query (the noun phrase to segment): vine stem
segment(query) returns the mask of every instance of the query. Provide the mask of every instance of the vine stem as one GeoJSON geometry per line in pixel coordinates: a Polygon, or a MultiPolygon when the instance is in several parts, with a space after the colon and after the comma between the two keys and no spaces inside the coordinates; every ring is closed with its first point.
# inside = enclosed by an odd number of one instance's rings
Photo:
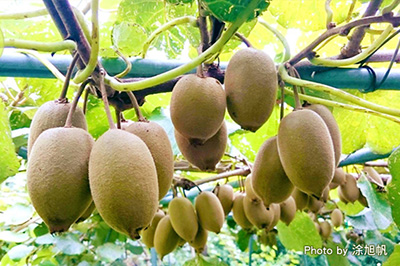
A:
{"type": "Polygon", "coordinates": [[[247,176],[251,171],[249,167],[244,167],[244,168],[226,172],[219,174],[208,178],[200,179],[193,182],[198,186],[205,183],[216,181],[222,179],[228,178],[234,176],[247,176]]]}
{"type": "Polygon", "coordinates": [[[66,122],[64,127],[69,128],[73,127],[72,126],[72,121],[73,115],[75,112],[79,99],[83,92],[87,84],[91,82],[92,81],[88,79],[81,84],[77,93],[72,103],[67,117],[66,122]]]}
{"type": "Polygon", "coordinates": [[[382,9],[382,14],[386,14],[390,12],[400,4],[400,0],[393,0],[392,3],[386,6],[382,9]]]}
{"type": "MultiPolygon", "coordinates": [[[[315,97],[303,94],[299,94],[299,98],[315,104],[321,104],[327,106],[333,107],[337,107],[353,111],[362,112],[360,113],[370,114],[383,118],[387,119],[393,122],[398,123],[400,124],[400,119],[396,118],[396,117],[384,114],[368,109],[361,107],[333,101],[315,97]]],[[[290,95],[294,96],[294,92],[286,88],[285,87],[285,92],[290,95]]]]}
{"type": "Polygon", "coordinates": [[[127,92],[127,93],[130,99],[136,114],[138,121],[143,122],[147,121],[142,114],[140,110],[139,105],[136,98],[132,92],[130,91],[127,92]]]}
{"type": "Polygon", "coordinates": [[[389,36],[393,29],[393,25],[389,25],[379,37],[366,49],[361,53],[349,58],[337,60],[334,60],[326,58],[319,58],[315,57],[311,59],[308,60],[315,65],[326,66],[338,67],[351,65],[359,62],[365,59],[366,58],[383,44],[388,36],[389,36]]]}
{"type": "Polygon", "coordinates": [[[400,110],[390,108],[372,103],[351,94],[335,88],[333,87],[314,82],[310,81],[305,81],[300,79],[294,78],[289,76],[284,65],[282,63],[279,68],[279,73],[282,80],[290,84],[294,85],[308,88],[313,90],[325,92],[338,97],[344,100],[348,101],[352,103],[380,113],[386,114],[399,117],[400,115],[400,110]]]}
{"type": "Polygon", "coordinates": [[[246,7],[244,11],[240,13],[235,22],[231,24],[221,37],[208,49],[204,52],[191,61],[181,66],[148,79],[145,79],[137,82],[127,83],[122,83],[115,79],[109,76],[106,76],[105,79],[106,84],[110,86],[114,89],[120,91],[135,91],[150,87],[155,86],[170,80],[176,77],[184,74],[195,68],[200,64],[211,58],[214,55],[220,52],[223,47],[230,39],[244,22],[250,17],[258,5],[261,0],[252,0],[246,7]]]}
{"type": "Polygon", "coordinates": [[[47,9],[45,7],[44,9],[40,9],[32,11],[21,12],[11,13],[6,13],[0,14],[0,20],[13,19],[23,19],[30,18],[47,15],[48,13],[47,9]]]}
{"type": "Polygon", "coordinates": [[[143,46],[142,54],[142,58],[146,58],[145,57],[150,46],[157,36],[163,32],[169,30],[169,29],[178,25],[183,24],[189,23],[193,25],[196,25],[197,20],[195,17],[191,16],[183,16],[185,17],[180,17],[172,20],[153,31],[151,35],[148,37],[143,46]]]}
{"type": "Polygon", "coordinates": [[[91,45],[91,33],[86,22],[86,20],[82,11],[77,8],[73,6],[72,5],[72,9],[76,17],[78,22],[81,27],[84,34],[89,44],[91,45]]]}
{"type": "Polygon", "coordinates": [[[283,62],[284,62],[290,59],[291,55],[290,48],[290,46],[287,40],[283,34],[263,20],[259,18],[258,21],[259,23],[274,34],[282,44],[284,48],[284,57],[283,62]]]}
{"type": "Polygon", "coordinates": [[[110,129],[116,129],[116,127],[112,119],[112,115],[111,114],[107,96],[106,89],[104,83],[104,78],[106,75],[106,73],[104,69],[100,69],[100,78],[99,85],[102,98],[104,105],[105,110],[107,117],[110,129]]]}
{"type": "Polygon", "coordinates": [[[99,0],[92,0],[92,28],[91,45],[91,49],[89,61],[84,69],[78,72],[78,73],[73,80],[74,80],[74,82],[78,84],[82,82],[88,78],[93,72],[97,66],[98,61],[99,47],[99,23],[98,16],[99,0]]]}
{"type": "Polygon", "coordinates": [[[126,64],[126,68],[120,73],[114,76],[117,78],[121,78],[125,76],[130,72],[132,68],[132,64],[130,60],[125,56],[121,53],[117,47],[114,47],[114,49],[117,55],[121,57],[125,63],[126,64]]]}
{"type": "Polygon", "coordinates": [[[24,40],[20,40],[11,38],[9,39],[4,39],[4,47],[10,47],[35,50],[45,52],[56,52],[66,50],[75,50],[76,48],[76,44],[74,41],[68,40],[50,43],[33,41],[24,40]]]}
{"type": "Polygon", "coordinates": [[[72,77],[73,70],[78,59],[79,59],[79,55],[80,54],[76,53],[73,58],[69,66],[66,74],[65,79],[61,93],[59,99],[60,100],[66,99],[66,97],[70,81],[71,75],[72,77]]]}
{"type": "MultiPolygon", "coordinates": [[[[41,54],[37,52],[32,50],[22,49],[16,49],[15,52],[17,52],[30,55],[34,57],[41,62],[44,66],[48,68],[51,73],[59,80],[64,83],[65,82],[65,78],[63,74],[48,60],[41,55],[41,54]]],[[[77,88],[80,86],[73,82],[70,82],[70,86],[77,88]]]]}
{"type": "Polygon", "coordinates": [[[333,19],[333,12],[330,6],[331,2],[331,0],[325,0],[325,11],[327,15],[326,23],[326,27],[327,29],[331,28],[332,23],[333,19]]]}

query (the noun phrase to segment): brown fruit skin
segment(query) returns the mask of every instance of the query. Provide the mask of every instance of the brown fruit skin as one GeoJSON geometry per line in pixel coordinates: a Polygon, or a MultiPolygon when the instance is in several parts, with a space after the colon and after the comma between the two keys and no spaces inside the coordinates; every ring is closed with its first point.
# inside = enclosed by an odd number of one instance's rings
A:
{"type": "Polygon", "coordinates": [[[331,190],[335,189],[339,187],[339,184],[335,183],[336,182],[331,182],[329,185],[329,189],[331,190]]]}
{"type": "Polygon", "coordinates": [[[252,48],[246,48],[236,52],[229,62],[225,74],[225,88],[227,103],[227,108],[231,118],[243,128],[254,132],[262,126],[267,121],[271,114],[275,103],[278,85],[276,68],[272,59],[263,51],[252,48]]]}
{"type": "Polygon", "coordinates": [[[90,217],[95,209],[95,205],[93,201],[92,202],[82,215],[81,215],[75,223],[79,223],[84,221],[90,217]]]}
{"type": "Polygon", "coordinates": [[[334,227],[338,227],[342,225],[343,221],[343,215],[341,211],[337,208],[333,210],[330,216],[331,216],[331,220],[332,224],[334,227]]]}
{"type": "Polygon", "coordinates": [[[234,198],[232,212],[234,221],[241,227],[246,230],[247,229],[251,229],[253,228],[253,224],[249,221],[245,214],[243,202],[245,198],[245,194],[243,193],[236,193],[234,198]]]}
{"type": "Polygon", "coordinates": [[[340,185],[344,184],[346,179],[345,178],[346,173],[344,172],[342,168],[336,168],[335,171],[332,181],[333,182],[339,185],[340,185]]]}
{"type": "Polygon", "coordinates": [[[296,214],[296,203],[292,196],[288,198],[284,202],[280,203],[280,207],[281,211],[280,220],[286,224],[287,225],[289,225],[294,218],[296,214]]]}
{"type": "Polygon", "coordinates": [[[170,104],[171,119],[175,129],[192,143],[202,143],[216,134],[220,127],[224,119],[226,104],[225,93],[219,81],[210,77],[201,78],[194,74],[190,74],[182,77],[176,84],[173,89],[170,104]]]}
{"type": "Polygon", "coordinates": [[[332,180],[335,169],[334,149],[328,128],[322,118],[316,113],[310,110],[303,109],[294,111],[282,119],[279,127],[278,138],[278,151],[284,170],[292,184],[307,194],[320,198],[324,190],[332,180]]]}
{"type": "Polygon", "coordinates": [[[63,128],[59,127],[46,130],[37,138],[32,149],[27,169],[27,184],[30,198],[34,207],[39,215],[44,221],[49,228],[51,233],[67,231],[70,226],[84,213],[92,202],[92,198],[90,192],[88,176],[88,167],[89,157],[94,141],[90,134],[86,131],[80,128],[63,128]]]}
{"type": "Polygon", "coordinates": [[[339,127],[333,115],[329,109],[325,106],[320,104],[313,104],[311,105],[306,107],[306,108],[315,112],[323,119],[327,126],[331,137],[332,139],[334,149],[335,157],[335,166],[338,166],[340,162],[341,150],[341,136],[340,132],[339,127]]]}
{"type": "MultiPolygon", "coordinates": [[[[70,109],[71,103],[61,103],[57,100],[55,101],[50,101],[45,103],[38,109],[33,118],[31,123],[29,136],[28,141],[28,157],[29,157],[34,143],[40,134],[47,129],[58,127],[64,127],[68,114],[70,109]]],[[[73,115],[72,120],[72,126],[80,128],[87,130],[87,124],[83,112],[81,108],[77,107],[73,115]]]]}
{"type": "Polygon", "coordinates": [[[371,182],[379,186],[380,187],[384,187],[384,184],[379,174],[374,168],[370,167],[364,167],[364,170],[367,174],[367,179],[371,182]]]}
{"type": "Polygon", "coordinates": [[[369,206],[366,198],[364,195],[363,196],[361,192],[359,197],[358,200],[360,203],[361,204],[365,207],[368,207],[369,206]]]}
{"type": "Polygon", "coordinates": [[[313,197],[309,197],[308,205],[307,207],[310,211],[314,213],[318,213],[321,208],[323,207],[324,203],[322,201],[318,200],[317,199],[313,197]]]}
{"type": "Polygon", "coordinates": [[[269,206],[271,211],[273,211],[273,219],[271,223],[268,228],[268,230],[272,230],[278,223],[280,219],[281,215],[281,211],[280,204],[274,203],[269,206]]]}
{"type": "Polygon", "coordinates": [[[189,245],[193,247],[196,251],[198,253],[199,253],[203,252],[207,242],[208,236],[208,231],[204,229],[199,225],[198,227],[198,231],[194,240],[189,242],[189,245]]]}
{"type": "Polygon", "coordinates": [[[171,187],[174,170],[174,157],[170,141],[166,132],[161,126],[154,122],[150,121],[151,122],[139,122],[133,123],[126,127],[126,131],[134,134],[141,138],[145,143],[149,149],[154,160],[157,172],[158,183],[159,193],[159,201],[163,198],[171,187]]]}
{"type": "Polygon", "coordinates": [[[153,219],[149,227],[148,228],[141,231],[141,241],[145,244],[147,248],[151,248],[154,247],[154,237],[157,226],[159,222],[165,215],[165,214],[162,210],[158,210],[153,218],[153,219]]]}
{"type": "Polygon", "coordinates": [[[329,222],[325,221],[324,221],[320,223],[320,227],[321,229],[320,233],[323,239],[327,240],[330,236],[332,232],[332,228],[329,222]]]}
{"type": "Polygon", "coordinates": [[[107,224],[115,230],[128,235],[133,239],[138,239],[140,231],[149,226],[158,208],[158,187],[156,167],[150,152],[146,145],[140,138],[135,135],[120,129],[111,129],[98,138],[92,149],[89,162],[89,175],[90,187],[97,210],[107,224]]]}
{"type": "Polygon", "coordinates": [[[341,185],[340,188],[342,195],[348,202],[354,203],[359,198],[360,194],[359,188],[357,186],[357,182],[355,178],[350,174],[346,174],[346,179],[345,184],[341,185]]]}
{"type": "Polygon", "coordinates": [[[339,186],[337,191],[338,193],[339,200],[346,204],[350,202],[344,197],[341,186],[339,186]]]}
{"type": "Polygon", "coordinates": [[[195,203],[195,207],[199,220],[200,225],[206,230],[216,233],[219,233],[223,225],[224,219],[225,217],[223,208],[219,200],[216,195],[211,192],[207,191],[202,191],[196,198],[195,203]]]}
{"type": "Polygon", "coordinates": [[[223,207],[225,216],[229,214],[229,213],[232,209],[234,197],[234,192],[232,186],[228,184],[223,184],[225,185],[217,186],[214,191],[221,203],[222,207],[223,207]]]}
{"type": "Polygon", "coordinates": [[[291,195],[295,201],[297,210],[301,210],[300,211],[306,208],[308,205],[309,200],[309,196],[298,189],[296,188],[295,187],[291,195]]]}
{"type": "Polygon", "coordinates": [[[256,156],[252,172],[252,186],[255,194],[261,198],[265,206],[268,206],[272,203],[280,203],[286,200],[290,196],[293,191],[294,187],[286,175],[284,171],[279,157],[277,145],[277,137],[272,137],[265,141],[260,148],[256,156]]]}
{"type": "Polygon", "coordinates": [[[198,219],[194,207],[189,199],[181,197],[176,197],[169,203],[168,207],[171,223],[176,233],[183,239],[188,242],[193,240],[196,237],[198,229],[198,219]]]}
{"type": "Polygon", "coordinates": [[[250,198],[246,196],[245,197],[243,201],[243,204],[245,215],[250,222],[259,229],[269,228],[272,223],[274,219],[274,210],[270,209],[268,211],[261,201],[255,201],[250,198]]]}
{"type": "Polygon", "coordinates": [[[177,248],[180,239],[179,235],[175,232],[172,226],[169,215],[165,215],[159,222],[156,228],[154,238],[154,247],[157,252],[157,254],[161,257],[161,261],[164,257],[164,256],[170,253],[177,248]]]}
{"type": "Polygon", "coordinates": [[[245,182],[245,186],[246,196],[247,198],[252,200],[253,201],[260,202],[262,201],[260,197],[257,195],[255,193],[253,189],[252,180],[252,174],[250,174],[246,177],[245,182]]]}
{"type": "Polygon", "coordinates": [[[189,139],[186,138],[182,135],[175,129],[175,138],[179,149],[184,157],[191,163],[196,166],[203,171],[214,170],[216,165],[221,159],[225,152],[228,137],[226,125],[224,121],[216,134],[209,139],[205,141],[202,145],[197,145],[191,144],[189,139]]]}

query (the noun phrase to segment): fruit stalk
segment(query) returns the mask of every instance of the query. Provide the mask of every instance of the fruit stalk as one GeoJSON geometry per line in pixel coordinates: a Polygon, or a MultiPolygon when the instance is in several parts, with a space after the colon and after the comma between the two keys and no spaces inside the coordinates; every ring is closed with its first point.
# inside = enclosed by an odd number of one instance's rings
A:
{"type": "Polygon", "coordinates": [[[66,74],[65,79],[62,90],[60,95],[59,100],[63,100],[67,98],[66,97],[70,81],[75,65],[79,57],[79,55],[80,54],[76,53],[73,58],[69,66],[66,74]]]}
{"type": "Polygon", "coordinates": [[[72,123],[73,115],[74,114],[80,97],[87,84],[88,84],[92,81],[90,80],[86,80],[86,81],[82,83],[71,105],[66,121],[65,126],[66,128],[70,128],[72,127],[72,123]]]}
{"type": "Polygon", "coordinates": [[[130,99],[134,109],[139,122],[140,121],[142,122],[146,121],[146,118],[143,116],[139,107],[139,105],[136,98],[132,92],[131,91],[127,92],[127,93],[130,99]]]}
{"type": "Polygon", "coordinates": [[[106,74],[105,70],[101,68],[100,73],[100,89],[104,106],[108,121],[110,129],[116,129],[116,127],[113,121],[112,116],[110,110],[109,104],[106,91],[104,84],[104,77],[106,74]]]}

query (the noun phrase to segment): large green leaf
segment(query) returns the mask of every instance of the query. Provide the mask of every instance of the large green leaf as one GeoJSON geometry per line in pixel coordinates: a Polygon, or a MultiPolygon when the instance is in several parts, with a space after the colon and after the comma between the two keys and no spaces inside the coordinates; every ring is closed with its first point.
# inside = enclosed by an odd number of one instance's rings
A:
{"type": "Polygon", "coordinates": [[[294,220],[288,226],[282,222],[279,222],[277,226],[279,238],[282,243],[287,249],[291,249],[297,251],[304,251],[305,246],[311,246],[316,249],[322,247],[322,241],[320,236],[316,229],[313,221],[307,213],[301,212],[297,212],[294,220]]]}
{"type": "Polygon", "coordinates": [[[377,230],[370,230],[368,231],[367,231],[364,237],[365,241],[366,244],[370,246],[375,246],[372,248],[376,250],[375,251],[374,254],[369,254],[372,256],[376,259],[382,261],[386,261],[389,255],[393,253],[395,245],[395,243],[389,239],[385,237],[377,230]],[[377,249],[382,248],[383,246],[385,251],[387,253],[386,255],[378,251],[377,249]]]}
{"type": "Polygon", "coordinates": [[[336,243],[330,240],[328,240],[326,244],[326,247],[332,249],[332,251],[333,251],[331,255],[326,255],[329,265],[333,266],[337,265],[344,266],[350,265],[350,264],[346,256],[345,255],[347,254],[339,254],[339,250],[342,251],[343,251],[345,247],[341,244],[336,243]]]}
{"type": "Polygon", "coordinates": [[[124,248],[113,243],[107,243],[103,245],[98,247],[96,250],[96,252],[100,257],[106,261],[111,262],[112,262],[120,258],[124,255],[124,248]]]}
{"type": "Polygon", "coordinates": [[[76,237],[69,234],[70,235],[61,236],[57,236],[54,241],[55,247],[56,247],[63,253],[67,255],[77,255],[82,254],[85,250],[86,249],[84,245],[76,237]]]}
{"type": "Polygon", "coordinates": [[[388,164],[390,172],[392,176],[392,178],[391,182],[387,185],[388,195],[388,201],[389,201],[391,205],[393,218],[395,223],[399,226],[400,226],[400,149],[396,149],[390,156],[388,160],[388,164]]]}
{"type": "Polygon", "coordinates": [[[227,264],[217,258],[206,257],[201,255],[199,255],[194,258],[187,261],[182,265],[185,266],[227,266],[227,264]]]}
{"type": "Polygon", "coordinates": [[[400,245],[395,245],[393,253],[392,253],[388,259],[383,265],[384,266],[396,266],[400,265],[400,245]]]}
{"type": "Polygon", "coordinates": [[[7,254],[13,261],[18,261],[28,255],[34,248],[33,246],[29,246],[25,245],[21,244],[23,245],[18,245],[9,250],[7,254]]]}
{"type": "Polygon", "coordinates": [[[15,152],[15,148],[12,140],[10,126],[7,111],[4,104],[2,100],[0,100],[0,160],[0,183],[8,177],[16,174],[20,165],[19,161],[15,152]]]}

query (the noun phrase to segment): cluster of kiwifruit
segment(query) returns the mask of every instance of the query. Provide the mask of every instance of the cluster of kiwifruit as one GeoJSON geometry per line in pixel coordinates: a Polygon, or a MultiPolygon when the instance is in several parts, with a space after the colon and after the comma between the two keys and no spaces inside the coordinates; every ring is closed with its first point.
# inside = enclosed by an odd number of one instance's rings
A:
{"type": "Polygon", "coordinates": [[[172,148],[167,135],[163,128],[154,122],[133,122],[123,130],[119,129],[110,129],[95,141],[87,131],[86,121],[82,110],[77,108],[72,119],[72,126],[64,127],[71,104],[61,101],[47,102],[40,107],[32,121],[28,147],[29,156],[27,173],[29,194],[33,205],[40,216],[48,226],[51,233],[66,231],[75,222],[83,220],[90,216],[95,207],[107,224],[117,231],[129,235],[132,239],[137,239],[141,230],[149,226],[158,208],[159,199],[163,198],[171,186],[174,169],[172,148]]]}

